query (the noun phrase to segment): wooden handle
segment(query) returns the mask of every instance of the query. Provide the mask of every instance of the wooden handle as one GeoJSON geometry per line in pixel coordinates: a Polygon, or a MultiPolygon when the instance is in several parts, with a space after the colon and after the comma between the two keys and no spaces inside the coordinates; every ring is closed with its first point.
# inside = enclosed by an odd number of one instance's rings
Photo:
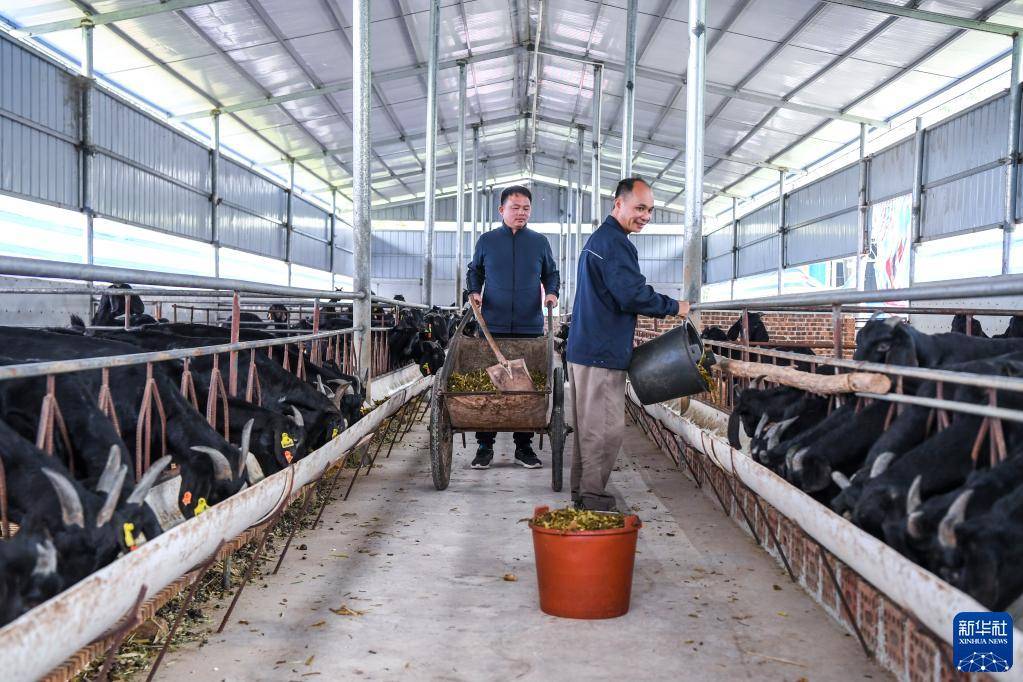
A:
{"type": "Polygon", "coordinates": [[[479,306],[470,294],[469,300],[474,312],[475,316],[486,339],[501,365],[507,367],[508,362],[503,355],[492,336],[486,324],[479,306]]]}

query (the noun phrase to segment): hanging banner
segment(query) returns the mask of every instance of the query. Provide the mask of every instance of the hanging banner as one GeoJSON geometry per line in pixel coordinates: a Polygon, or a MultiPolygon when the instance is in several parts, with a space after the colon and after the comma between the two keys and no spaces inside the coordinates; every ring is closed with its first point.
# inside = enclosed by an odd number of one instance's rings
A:
{"type": "Polygon", "coordinates": [[[872,205],[870,217],[872,249],[874,260],[868,267],[868,275],[867,290],[875,289],[880,290],[908,287],[910,282],[909,261],[910,250],[912,197],[907,194],[872,205]]]}

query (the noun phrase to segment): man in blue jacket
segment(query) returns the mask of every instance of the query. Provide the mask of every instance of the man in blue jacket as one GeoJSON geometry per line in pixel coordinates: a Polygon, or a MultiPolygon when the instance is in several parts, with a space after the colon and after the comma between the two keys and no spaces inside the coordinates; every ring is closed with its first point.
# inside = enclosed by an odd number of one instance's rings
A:
{"type": "MultiPolygon", "coordinates": [[[[501,193],[499,212],[502,217],[502,225],[481,235],[477,242],[472,260],[468,266],[466,279],[469,296],[482,306],[483,317],[494,337],[513,338],[533,338],[543,335],[544,317],[540,301],[550,307],[557,306],[560,278],[550,245],[545,236],[527,228],[531,207],[531,193],[526,187],[510,186],[501,193]]],[[[515,463],[530,469],[543,467],[531,446],[533,434],[528,431],[514,434],[515,463]]],[[[478,451],[471,465],[475,469],[488,469],[493,457],[496,432],[481,432],[477,433],[478,451]]]]}
{"type": "Polygon", "coordinates": [[[574,416],[574,451],[571,473],[571,493],[577,507],[600,511],[615,510],[615,498],[607,493],[606,486],[623,440],[626,373],[630,363],[637,315],[660,317],[688,313],[689,304],[655,292],[640,271],[637,248],[627,236],[640,232],[651,218],[655,200],[650,185],[639,177],[621,180],[616,189],[612,213],[588,239],[579,258],[571,329],[566,350],[574,416]]]}

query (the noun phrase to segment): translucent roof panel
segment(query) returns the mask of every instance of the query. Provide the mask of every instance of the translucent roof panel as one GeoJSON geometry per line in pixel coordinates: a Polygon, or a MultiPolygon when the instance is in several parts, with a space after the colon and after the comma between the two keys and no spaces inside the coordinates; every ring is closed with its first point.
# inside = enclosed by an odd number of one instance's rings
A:
{"type": "MultiPolygon", "coordinates": [[[[1009,40],[1001,36],[811,0],[716,0],[708,3],[705,188],[710,211],[731,204],[719,191],[750,197],[774,186],[779,166],[798,170],[845,149],[858,137],[859,125],[842,117],[860,116],[879,121],[935,108],[922,103],[936,93],[954,92],[963,99],[970,87],[1003,87],[1009,40]]],[[[297,158],[296,181],[311,194],[351,185],[352,45],[351,0],[223,0],[181,10],[163,11],[95,29],[95,66],[100,79],[197,136],[212,135],[209,111],[226,106],[238,108],[220,117],[224,151],[280,177],[287,174],[286,158],[297,158]],[[267,98],[289,96],[289,101],[267,103],[267,98]]],[[[443,192],[453,183],[459,93],[457,60],[467,59],[467,124],[479,123],[480,158],[488,161],[487,179],[543,173],[562,184],[574,170],[578,124],[584,126],[588,146],[593,106],[593,62],[603,63],[604,176],[610,184],[618,173],[622,131],[627,0],[441,0],[439,45],[437,157],[443,192]]],[[[429,0],[384,0],[371,3],[373,176],[376,202],[421,195],[424,187],[426,85],[425,62],[429,53],[429,0]]],[[[686,2],[638,0],[634,169],[657,180],[657,199],[682,204],[688,35],[686,2]]],[[[0,18],[12,28],[83,17],[83,3],[66,0],[0,0],[0,18]]],[[[920,9],[1023,27],[1023,0],[922,0],[920,9]]],[[[76,66],[83,56],[80,31],[71,28],[32,39],[36,46],[76,66]]],[[[160,7],[158,0],[99,0],[87,5],[100,14],[120,9],[160,7]]],[[[883,126],[870,135],[886,136],[883,126]]]]}

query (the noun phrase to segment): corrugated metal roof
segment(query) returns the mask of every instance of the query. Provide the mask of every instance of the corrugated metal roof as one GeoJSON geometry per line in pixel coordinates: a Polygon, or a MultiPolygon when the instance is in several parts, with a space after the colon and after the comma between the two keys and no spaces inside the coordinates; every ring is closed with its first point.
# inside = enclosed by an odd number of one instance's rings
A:
{"type": "MultiPolygon", "coordinates": [[[[452,190],[458,85],[453,60],[468,57],[469,119],[482,123],[480,142],[488,184],[530,175],[565,183],[576,146],[565,125],[589,124],[593,89],[592,69],[569,57],[604,61],[604,126],[612,135],[620,131],[625,47],[625,0],[443,0],[441,14],[440,59],[450,65],[439,73],[440,127],[438,188],[452,190]],[[529,81],[529,46],[539,33],[541,54],[536,86],[529,81]],[[537,118],[487,123],[530,111],[534,86],[538,88],[537,118]],[[527,153],[536,126],[533,163],[527,153]]],[[[708,82],[758,94],[883,120],[1008,51],[1008,39],[811,0],[715,0],[708,4],[708,82]]],[[[339,0],[227,0],[98,27],[95,32],[96,71],[170,115],[181,115],[339,84],[351,78],[351,3],[339,0]]],[[[429,3],[425,0],[379,0],[372,3],[374,202],[379,203],[422,195],[426,93],[423,72],[393,73],[426,62],[429,3]]],[[[857,125],[714,93],[707,94],[706,188],[753,196],[777,179],[749,162],[802,166],[844,146],[857,135],[857,125]]],[[[683,85],[687,47],[685,0],[639,1],[635,169],[654,177],[657,200],[681,207],[685,96],[683,85]]],[[[300,158],[295,183],[310,193],[350,185],[352,91],[337,86],[329,94],[299,97],[285,103],[250,107],[222,117],[222,143],[252,161],[274,167],[285,157],[300,158]]],[[[83,17],[83,10],[101,12],[157,4],[153,0],[51,1],[0,0],[0,14],[19,26],[83,17]]],[[[919,8],[1023,26],[1023,0],[924,0],[919,8]]],[[[77,31],[47,34],[46,43],[75,60],[82,49],[77,31]]],[[[620,138],[608,137],[602,179],[608,189],[616,178],[620,138]]],[[[709,197],[712,211],[728,208],[731,199],[709,197]]],[[[199,118],[189,124],[209,134],[210,121],[199,118]]]]}

